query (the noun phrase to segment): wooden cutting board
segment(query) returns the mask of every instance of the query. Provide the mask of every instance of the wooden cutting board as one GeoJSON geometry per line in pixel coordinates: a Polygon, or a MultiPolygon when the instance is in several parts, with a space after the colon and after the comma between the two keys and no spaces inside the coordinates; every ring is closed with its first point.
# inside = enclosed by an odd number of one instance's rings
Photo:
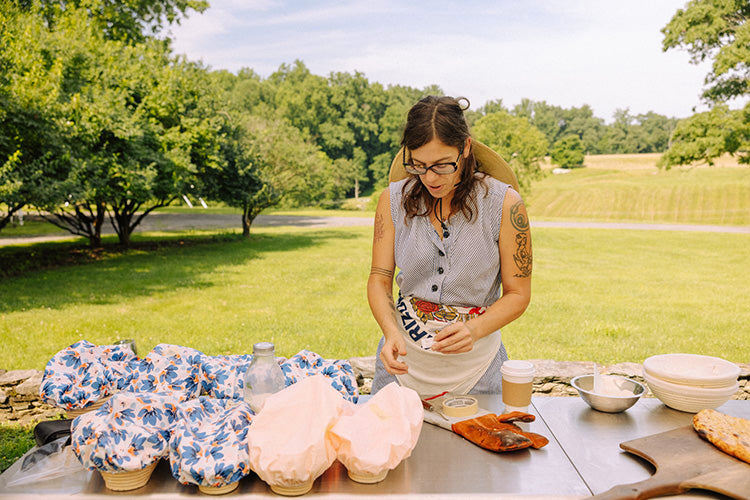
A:
{"type": "Polygon", "coordinates": [[[656,473],[648,479],[637,483],[616,486],[608,491],[592,497],[600,500],[644,499],[662,495],[671,495],[686,492],[691,489],[696,488],[720,493],[739,500],[750,500],[750,465],[721,451],[698,435],[690,425],[669,431],[621,443],[620,447],[624,450],[646,459],[656,467],[656,473]]]}

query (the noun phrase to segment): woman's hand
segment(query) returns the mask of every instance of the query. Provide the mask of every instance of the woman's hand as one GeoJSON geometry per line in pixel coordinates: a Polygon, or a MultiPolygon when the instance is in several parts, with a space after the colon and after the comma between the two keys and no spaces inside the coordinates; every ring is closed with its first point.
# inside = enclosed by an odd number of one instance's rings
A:
{"type": "Polygon", "coordinates": [[[394,375],[404,374],[408,372],[408,367],[405,363],[398,360],[398,355],[405,356],[406,354],[404,339],[399,336],[392,339],[386,339],[380,354],[380,358],[388,372],[394,375]]]}
{"type": "Polygon", "coordinates": [[[446,354],[454,354],[472,351],[474,343],[477,339],[474,333],[467,323],[461,322],[456,322],[442,329],[434,338],[435,342],[431,348],[434,351],[446,354]]]}

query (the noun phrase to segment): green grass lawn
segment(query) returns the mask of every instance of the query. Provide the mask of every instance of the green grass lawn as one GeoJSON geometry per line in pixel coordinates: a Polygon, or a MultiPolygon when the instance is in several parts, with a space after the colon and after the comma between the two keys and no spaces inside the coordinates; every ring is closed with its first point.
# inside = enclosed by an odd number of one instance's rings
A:
{"type": "Polygon", "coordinates": [[[533,184],[526,200],[531,220],[569,220],[708,224],[731,225],[750,225],[750,167],[680,168],[664,171],[635,162],[632,166],[618,164],[619,168],[608,169],[603,167],[573,169],[568,173],[560,175],[548,175],[542,180],[533,184]]]}
{"type": "Polygon", "coordinates": [[[69,235],[70,233],[50,223],[43,220],[34,220],[26,218],[23,225],[7,224],[0,233],[0,238],[6,237],[11,238],[15,238],[31,236],[58,235],[69,235]]]}
{"type": "MultiPolygon", "coordinates": [[[[253,342],[268,340],[276,343],[279,354],[289,356],[306,347],[328,358],[373,355],[379,333],[366,302],[365,282],[369,271],[371,228],[303,229],[299,228],[256,228],[250,241],[234,238],[224,241],[105,253],[87,263],[27,273],[0,281],[0,335],[4,343],[0,358],[0,368],[42,368],[54,352],[82,338],[99,344],[125,338],[135,338],[141,355],[160,342],[191,346],[213,355],[251,352],[253,342]]],[[[535,267],[532,303],[525,315],[503,331],[511,357],[595,360],[600,362],[639,361],[652,354],[675,351],[707,353],[738,361],[750,359],[747,327],[750,323],[750,235],[654,231],[541,228],[534,230],[535,267]]],[[[0,259],[10,250],[0,248],[0,259]]]]}
{"type": "Polygon", "coordinates": [[[32,428],[28,427],[13,426],[0,423],[0,472],[4,471],[9,467],[28,450],[35,445],[32,428]]]}

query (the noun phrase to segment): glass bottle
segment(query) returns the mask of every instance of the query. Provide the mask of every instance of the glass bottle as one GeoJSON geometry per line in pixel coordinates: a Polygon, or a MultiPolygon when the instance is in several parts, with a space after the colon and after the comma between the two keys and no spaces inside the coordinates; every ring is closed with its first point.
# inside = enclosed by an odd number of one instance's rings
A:
{"type": "Polygon", "coordinates": [[[270,395],[284,389],[285,385],[285,378],[278,363],[275,359],[274,355],[275,347],[273,343],[267,342],[260,342],[253,345],[253,358],[248,367],[244,379],[244,399],[250,406],[253,411],[257,413],[261,410],[266,399],[270,395]]]}

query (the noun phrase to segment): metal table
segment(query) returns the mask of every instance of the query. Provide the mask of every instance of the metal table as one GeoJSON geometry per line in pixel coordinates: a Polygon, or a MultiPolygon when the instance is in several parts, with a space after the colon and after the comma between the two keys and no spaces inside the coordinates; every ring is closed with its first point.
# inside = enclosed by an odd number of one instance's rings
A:
{"type": "MultiPolygon", "coordinates": [[[[359,484],[348,479],[345,468],[337,462],[315,481],[312,491],[306,495],[321,498],[421,498],[488,498],[523,496],[527,498],[582,498],[605,491],[615,485],[643,480],[651,475],[653,468],[645,461],[622,451],[618,446],[621,442],[687,425],[691,422],[692,414],[671,410],[655,399],[642,399],[628,411],[618,414],[601,413],[590,409],[581,399],[561,397],[554,398],[534,397],[529,411],[537,416],[536,421],[522,426],[550,438],[549,444],[540,450],[529,449],[508,453],[494,453],[483,449],[444,429],[425,423],[418,443],[411,456],[390,472],[383,482],[372,485],[359,484]]],[[[195,496],[200,494],[195,486],[181,485],[172,478],[166,461],[161,462],[147,485],[128,494],[134,496],[146,496],[152,499],[195,496]]],[[[254,473],[240,480],[239,488],[229,495],[279,498],[254,473]]],[[[92,474],[79,495],[87,499],[122,496],[106,489],[100,475],[92,474]]],[[[736,416],[750,419],[750,401],[730,401],[718,410],[736,416]]],[[[497,413],[503,409],[499,396],[479,396],[480,406],[497,413]]],[[[38,496],[42,491],[28,488],[22,491],[0,492],[0,498],[38,496]]],[[[669,498],[723,498],[719,495],[692,493],[669,498]]],[[[48,490],[44,492],[44,498],[60,498],[65,495],[51,494],[48,490]]]]}

